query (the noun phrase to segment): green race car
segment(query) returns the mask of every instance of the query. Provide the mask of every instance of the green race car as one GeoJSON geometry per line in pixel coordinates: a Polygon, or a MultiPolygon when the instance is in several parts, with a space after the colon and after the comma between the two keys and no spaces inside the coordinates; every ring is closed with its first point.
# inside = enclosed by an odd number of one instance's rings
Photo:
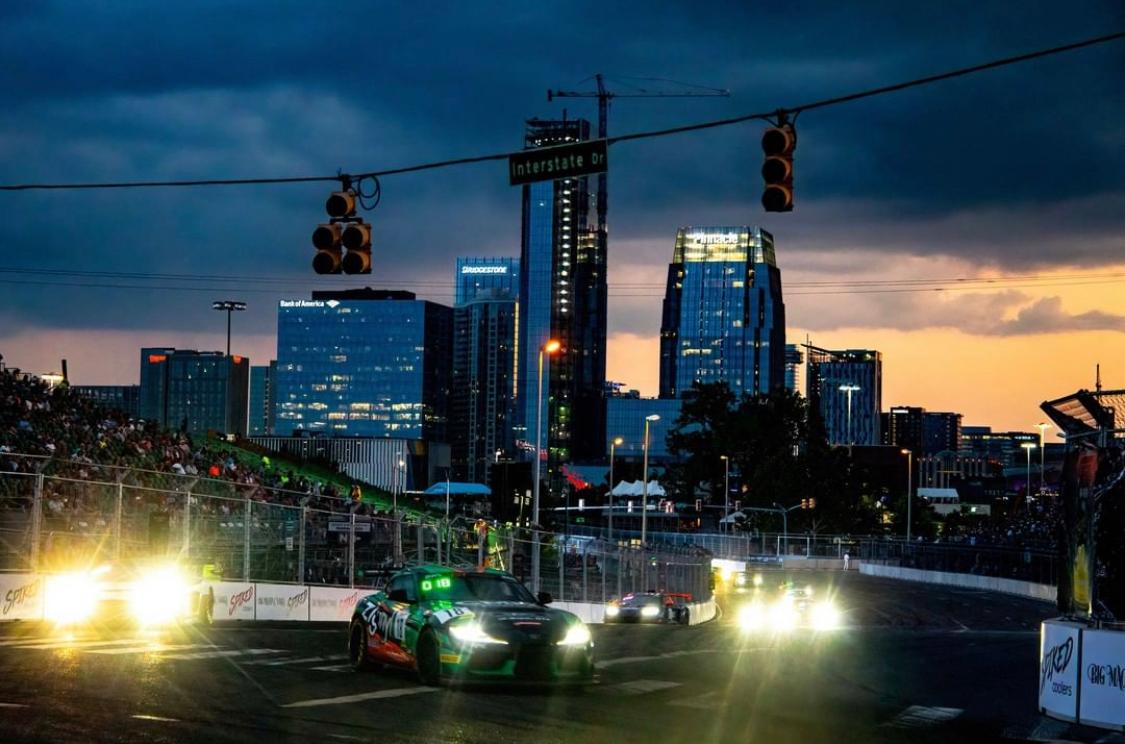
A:
{"type": "Polygon", "coordinates": [[[588,628],[575,614],[546,607],[552,598],[545,593],[536,598],[510,574],[496,570],[461,570],[438,566],[419,566],[395,573],[384,590],[358,601],[349,628],[348,656],[353,669],[362,670],[386,665],[415,670],[423,684],[436,685],[444,680],[579,683],[591,682],[593,672],[593,642],[588,628]]]}

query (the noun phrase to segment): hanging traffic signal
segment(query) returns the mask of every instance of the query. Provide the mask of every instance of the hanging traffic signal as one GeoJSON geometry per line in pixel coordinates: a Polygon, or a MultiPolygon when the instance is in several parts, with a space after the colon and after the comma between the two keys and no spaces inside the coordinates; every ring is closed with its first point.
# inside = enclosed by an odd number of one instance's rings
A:
{"type": "Polygon", "coordinates": [[[809,501],[809,509],[815,509],[816,507],[816,499],[814,498],[810,498],[809,501]]]}
{"type": "Polygon", "coordinates": [[[312,238],[313,244],[317,251],[313,261],[314,271],[319,274],[336,274],[341,272],[342,257],[341,242],[342,231],[339,223],[327,223],[319,225],[314,231],[312,238]]]}
{"type": "Polygon", "coordinates": [[[701,505],[703,504],[702,499],[695,499],[695,511],[699,512],[702,511],[703,506],[701,505]]]}
{"type": "Polygon", "coordinates": [[[329,216],[335,218],[342,218],[354,216],[356,207],[356,196],[352,191],[345,190],[343,191],[332,192],[326,201],[326,210],[329,216]]]}
{"type": "Polygon", "coordinates": [[[809,508],[809,499],[805,498],[802,498],[800,507],[803,511],[804,510],[809,508]]]}
{"type": "Polygon", "coordinates": [[[372,226],[361,221],[348,223],[342,234],[341,241],[347,250],[342,263],[344,272],[350,274],[371,274],[371,242],[372,226]]]}
{"type": "Polygon", "coordinates": [[[761,142],[765,158],[761,171],[765,183],[761,201],[766,212],[787,212],[793,210],[793,154],[796,144],[796,133],[792,125],[781,118],[779,126],[769,127],[763,135],[761,142]]]}

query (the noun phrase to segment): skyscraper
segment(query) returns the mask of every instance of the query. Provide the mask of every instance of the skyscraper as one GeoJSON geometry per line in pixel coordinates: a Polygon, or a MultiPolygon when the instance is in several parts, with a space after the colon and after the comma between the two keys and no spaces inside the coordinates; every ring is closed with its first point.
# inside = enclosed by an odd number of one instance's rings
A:
{"type": "Polygon", "coordinates": [[[249,359],[241,356],[228,356],[221,352],[206,352],[161,347],[141,349],[140,384],[140,418],[155,421],[168,428],[185,430],[192,435],[204,435],[210,431],[246,436],[247,430],[249,372],[249,359]]]}
{"type": "Polygon", "coordinates": [[[804,355],[799,345],[795,344],[785,344],[785,386],[787,390],[797,393],[802,393],[801,386],[801,369],[804,364],[804,355]]]}
{"type": "MultiPolygon", "coordinates": [[[[519,350],[519,435],[524,449],[533,451],[536,440],[537,366],[539,349],[551,338],[559,341],[562,349],[549,360],[549,376],[544,380],[543,439],[550,463],[600,457],[604,435],[604,398],[607,289],[605,235],[589,222],[590,192],[587,176],[524,185],[523,196],[518,326],[519,350]]],[[[584,119],[543,120],[533,119],[526,122],[525,149],[547,147],[590,139],[590,124],[584,119]]]]}
{"type": "Polygon", "coordinates": [[[875,445],[882,443],[880,422],[881,402],[881,353],[874,350],[829,350],[806,345],[806,393],[810,408],[819,412],[824,422],[829,444],[875,445]]]}
{"type": "Polygon", "coordinates": [[[250,372],[250,399],[249,432],[251,436],[274,434],[274,397],[276,390],[276,378],[277,364],[276,360],[271,360],[269,365],[252,366],[250,372]]]}
{"type": "Polygon", "coordinates": [[[780,273],[777,268],[772,235],[758,228],[743,226],[722,227],[684,227],[677,232],[672,262],[669,266],[661,330],[660,397],[669,398],[681,397],[696,383],[726,382],[736,395],[765,393],[785,385],[785,322],[780,273]]]}
{"type": "Polygon", "coordinates": [[[884,416],[885,425],[882,432],[882,439],[884,444],[908,449],[918,457],[924,452],[924,433],[925,411],[922,407],[894,406],[884,416]]]}
{"type": "Polygon", "coordinates": [[[452,308],[417,299],[409,292],[363,289],[334,292],[314,292],[312,300],[280,300],[278,322],[277,394],[275,400],[275,427],[280,436],[300,432],[323,432],[340,436],[392,437],[446,443],[452,338],[452,308]]]}
{"type": "Polygon", "coordinates": [[[488,483],[490,466],[499,455],[510,458],[514,453],[513,420],[517,390],[518,351],[516,341],[518,307],[517,303],[519,262],[510,258],[458,258],[457,263],[457,305],[454,310],[453,375],[450,415],[450,432],[453,470],[457,478],[480,483],[488,483]]]}

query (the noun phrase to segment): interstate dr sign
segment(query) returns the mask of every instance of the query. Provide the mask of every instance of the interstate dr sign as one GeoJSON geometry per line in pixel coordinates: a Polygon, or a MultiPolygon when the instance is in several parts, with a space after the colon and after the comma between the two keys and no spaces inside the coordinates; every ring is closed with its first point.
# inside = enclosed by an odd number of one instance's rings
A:
{"type": "Polygon", "coordinates": [[[550,181],[605,172],[608,168],[607,143],[606,139],[597,139],[559,146],[529,149],[509,156],[509,167],[510,185],[519,185],[542,181],[550,181]]]}

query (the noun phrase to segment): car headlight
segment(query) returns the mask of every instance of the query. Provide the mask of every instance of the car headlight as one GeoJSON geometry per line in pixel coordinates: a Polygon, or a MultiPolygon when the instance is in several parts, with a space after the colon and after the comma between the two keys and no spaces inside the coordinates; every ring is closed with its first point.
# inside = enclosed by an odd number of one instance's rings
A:
{"type": "Polygon", "coordinates": [[[46,581],[44,597],[44,611],[46,619],[60,625],[66,625],[79,623],[88,619],[95,613],[101,594],[101,585],[94,572],[80,571],[51,577],[46,581]]]}
{"type": "Polygon", "coordinates": [[[642,617],[650,618],[659,616],[661,612],[660,608],[652,606],[646,606],[642,608],[641,613],[642,617]]]}
{"type": "Polygon", "coordinates": [[[569,628],[565,637],[559,643],[559,645],[584,645],[590,642],[591,636],[589,629],[585,624],[579,621],[569,628]]]}
{"type": "Polygon", "coordinates": [[[750,604],[742,607],[738,614],[738,622],[740,627],[744,630],[757,630],[764,626],[766,618],[763,608],[757,604],[750,604]]]}
{"type": "Polygon", "coordinates": [[[451,636],[458,641],[464,644],[507,644],[507,641],[501,640],[487,634],[478,621],[473,621],[458,623],[449,626],[449,631],[451,636]]]}
{"type": "Polygon", "coordinates": [[[605,608],[605,616],[610,617],[617,617],[620,613],[620,608],[615,605],[607,605],[605,608]]]}
{"type": "Polygon", "coordinates": [[[763,577],[759,574],[755,574],[753,583],[755,587],[761,587],[763,584],[763,577]]]}
{"type": "Polygon", "coordinates": [[[186,615],[188,610],[188,595],[190,588],[177,568],[170,566],[151,570],[143,574],[131,584],[129,591],[130,610],[134,618],[143,625],[156,625],[170,623],[186,615]]]}
{"type": "Polygon", "coordinates": [[[830,602],[822,602],[813,607],[811,615],[811,621],[814,629],[821,630],[830,630],[840,627],[841,618],[838,610],[830,602]]]}
{"type": "Polygon", "coordinates": [[[797,625],[799,620],[799,616],[797,612],[790,602],[786,601],[777,602],[771,609],[770,614],[770,626],[776,632],[788,632],[794,629],[797,625]]]}

